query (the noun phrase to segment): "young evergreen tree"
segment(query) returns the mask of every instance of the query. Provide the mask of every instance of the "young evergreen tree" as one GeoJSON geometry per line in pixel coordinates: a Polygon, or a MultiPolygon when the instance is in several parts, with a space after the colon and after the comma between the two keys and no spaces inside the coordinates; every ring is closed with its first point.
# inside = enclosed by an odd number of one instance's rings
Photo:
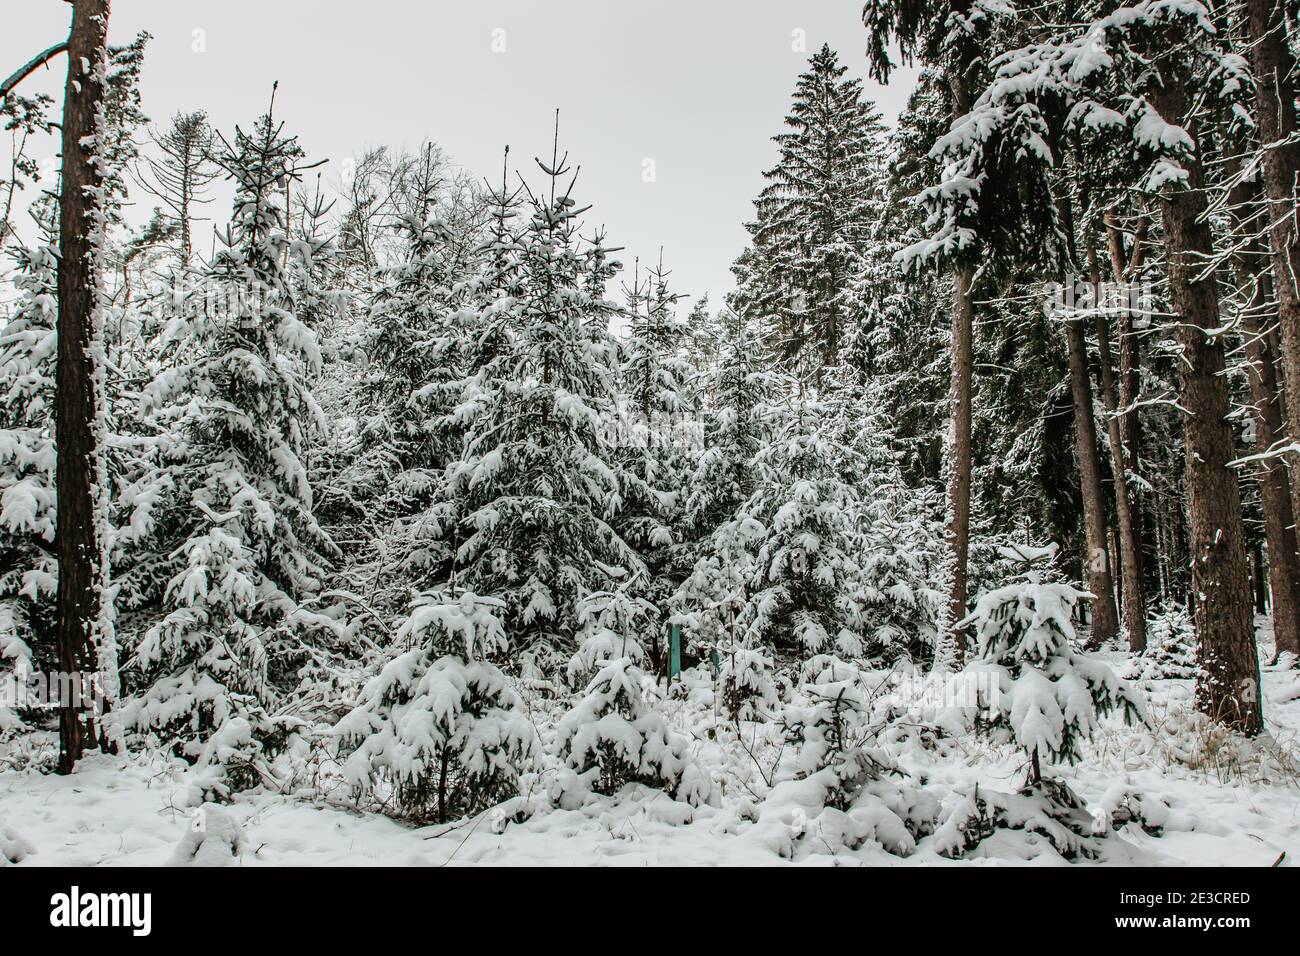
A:
{"type": "MultiPolygon", "coordinates": [[[[696,464],[703,434],[698,426],[695,375],[688,358],[689,326],[677,310],[679,296],[670,289],[667,271],[660,260],[641,281],[639,266],[635,271],[626,306],[627,332],[623,339],[619,374],[620,394],[617,408],[619,451],[617,458],[624,478],[624,503],[615,524],[624,540],[638,551],[647,565],[646,595],[657,605],[664,606],[683,575],[683,541],[689,536],[684,514],[689,481],[696,464]]],[[[651,626],[661,631],[664,622],[656,619],[651,626]]]]}
{"type": "Polygon", "coordinates": [[[547,185],[541,193],[529,193],[530,216],[518,241],[496,248],[510,288],[492,292],[478,333],[480,354],[473,358],[453,416],[464,429],[463,452],[449,467],[448,476],[458,518],[453,528],[456,580],[480,593],[496,593],[506,602],[505,621],[520,651],[554,673],[574,650],[577,603],[586,592],[606,590],[613,579],[642,571],[642,561],[610,524],[622,506],[623,486],[607,424],[611,420],[616,388],[613,347],[607,328],[611,306],[602,296],[612,265],[599,243],[583,243],[578,234],[583,212],[571,195],[575,180],[557,143],[549,164],[538,161],[547,185]]]}
{"type": "MultiPolygon", "coordinates": [[[[9,671],[17,682],[25,683],[39,656],[49,660],[53,651],[57,563],[54,551],[55,523],[55,458],[53,404],[55,385],[56,255],[51,245],[45,244],[29,249],[19,247],[16,253],[18,270],[15,281],[21,299],[0,334],[0,512],[0,624],[0,673],[9,671]]],[[[0,732],[17,726],[17,714],[0,703],[0,732]]]]}
{"type": "Polygon", "coordinates": [[[301,177],[295,165],[301,149],[269,111],[247,132],[237,127],[232,143],[223,140],[217,159],[235,184],[234,212],[221,246],[162,338],[172,363],[147,390],[146,402],[182,440],[165,459],[175,488],[165,548],[174,558],[164,616],[144,634],[135,657],[151,682],[127,711],[134,725],[229,777],[216,787],[250,786],[266,773],[267,754],[282,742],[286,724],[267,715],[294,688],[301,669],[317,654],[335,622],[303,611],[303,602],[318,591],[322,569],[335,547],[317,523],[304,455],[313,436],[324,426],[307,381],[321,363],[317,336],[301,319],[284,264],[286,249],[305,264],[328,251],[322,240],[289,242],[283,203],[284,182],[301,177]]]}
{"type": "Polygon", "coordinates": [[[355,708],[334,728],[347,753],[344,773],[359,795],[389,791],[400,814],[418,822],[442,822],[479,812],[518,793],[519,774],[531,768],[539,754],[537,733],[502,671],[490,661],[506,653],[508,644],[499,616],[503,602],[473,594],[436,591],[421,593],[396,635],[395,654],[365,687],[355,708]]]}
{"type": "MultiPolygon", "coordinates": [[[[1118,679],[1105,663],[1073,651],[1075,603],[1088,596],[1065,583],[1047,581],[1044,569],[1032,568],[1011,583],[980,595],[968,622],[975,629],[979,657],[968,666],[984,679],[977,682],[978,706],[990,731],[1008,733],[1010,740],[1024,750],[1029,762],[1028,784],[1036,788],[1043,783],[1042,764],[1063,761],[1074,763],[1080,759],[1080,745],[1094,733],[1098,717],[1119,710],[1127,721],[1144,718],[1143,702],[1132,687],[1118,679]]],[[[1040,553],[1030,550],[1027,557],[1037,561],[1040,553]]]]}

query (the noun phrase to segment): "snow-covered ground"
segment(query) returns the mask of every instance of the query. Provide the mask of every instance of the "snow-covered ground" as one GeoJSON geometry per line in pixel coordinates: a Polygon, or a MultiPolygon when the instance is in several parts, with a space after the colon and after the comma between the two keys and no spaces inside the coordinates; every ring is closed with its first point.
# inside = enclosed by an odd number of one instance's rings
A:
{"type": "MultiPolygon", "coordinates": [[[[616,798],[596,797],[579,809],[560,809],[546,797],[554,770],[527,777],[531,816],[516,823],[491,812],[455,824],[415,827],[352,807],[325,765],[313,785],[291,795],[261,792],[242,795],[226,807],[195,809],[189,770],[157,754],[88,757],[73,776],[61,777],[32,769],[54,743],[50,735],[28,735],[0,752],[7,769],[0,772],[0,857],[21,858],[21,865],[159,865],[188,862],[240,865],[466,865],[471,864],[758,865],[786,863],[794,834],[794,864],[938,865],[1055,864],[1065,862],[1039,834],[1001,830],[960,861],[939,856],[924,838],[910,856],[893,855],[871,840],[851,850],[830,831],[822,840],[815,810],[805,819],[764,796],[782,749],[776,731],[746,724],[739,739],[733,726],[715,720],[707,677],[688,671],[688,696],[659,702],[675,727],[692,735],[695,755],[720,781],[720,805],[692,808],[661,793],[632,785],[616,798]]],[[[1265,666],[1264,691],[1268,732],[1255,742],[1221,739],[1190,713],[1190,681],[1146,682],[1153,731],[1108,719],[1078,766],[1052,768],[1094,811],[1125,786],[1169,806],[1160,836],[1150,835],[1134,824],[1123,825],[1104,841],[1101,857],[1083,865],[1207,865],[1290,866],[1300,853],[1299,671],[1265,666]]],[[[902,767],[947,809],[974,785],[1012,792],[1024,779],[1023,756],[970,734],[927,744],[905,732],[894,740],[893,753],[902,767]]],[[[1118,670],[1124,655],[1109,654],[1118,670]]]]}

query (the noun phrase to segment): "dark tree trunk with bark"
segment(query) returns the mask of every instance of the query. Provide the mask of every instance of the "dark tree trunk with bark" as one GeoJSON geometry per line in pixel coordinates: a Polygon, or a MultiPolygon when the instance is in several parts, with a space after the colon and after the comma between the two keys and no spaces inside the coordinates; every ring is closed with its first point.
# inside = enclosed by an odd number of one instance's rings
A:
{"type": "Polygon", "coordinates": [[[1072,318],[1066,322],[1067,352],[1070,384],[1075,416],[1075,452],[1080,474],[1087,553],[1084,557],[1084,571],[1092,595],[1092,644],[1096,645],[1114,638],[1118,632],[1118,620],[1109,555],[1109,544],[1096,431],[1084,324],[1082,319],[1072,318]]]}
{"type": "MultiPolygon", "coordinates": [[[[1141,441],[1142,435],[1140,412],[1136,405],[1140,392],[1141,353],[1132,309],[1123,309],[1117,315],[1116,328],[1118,364],[1116,386],[1117,408],[1120,412],[1119,430],[1125,457],[1127,473],[1140,479],[1143,473],[1141,441]]],[[[1159,586],[1159,562],[1155,526],[1148,514],[1148,507],[1140,487],[1131,485],[1129,502],[1138,569],[1145,596],[1150,585],[1159,586]]],[[[1105,217],[1112,268],[1117,286],[1133,291],[1142,271],[1149,217],[1144,213],[1135,228],[1130,256],[1125,263],[1122,238],[1115,213],[1109,212],[1105,217]]]]}
{"type": "MultiPolygon", "coordinates": [[[[1285,438],[1281,398],[1272,345],[1265,331],[1272,296],[1263,243],[1257,238],[1263,225],[1259,215],[1252,215],[1238,223],[1238,232],[1251,237],[1233,259],[1238,282],[1251,292],[1249,302],[1239,315],[1256,426],[1256,452],[1263,455],[1285,438]]],[[[1269,589],[1272,594],[1272,615],[1276,649],[1300,653],[1300,562],[1287,469],[1279,457],[1265,457],[1260,462],[1259,489],[1269,561],[1269,589]]],[[[1235,208],[1255,209],[1261,196],[1259,183],[1251,180],[1232,189],[1228,203],[1235,208]]]]}
{"type": "Polygon", "coordinates": [[[966,616],[972,465],[972,377],[973,355],[973,310],[972,293],[973,269],[964,265],[955,270],[950,390],[950,431],[948,447],[947,531],[952,569],[949,615],[955,664],[962,665],[965,653],[965,634],[954,626],[966,616]]]}
{"type": "MultiPolygon", "coordinates": [[[[1228,464],[1234,457],[1233,437],[1227,418],[1229,407],[1223,339],[1208,333],[1220,327],[1219,301],[1213,274],[1206,276],[1205,264],[1213,256],[1213,243],[1206,213],[1203,172],[1198,158],[1187,159],[1188,188],[1166,192],[1160,202],[1167,247],[1169,285],[1181,354],[1179,365],[1179,398],[1183,413],[1192,580],[1191,594],[1198,644],[1197,708],[1241,733],[1255,734],[1263,727],[1258,660],[1253,630],[1252,603],[1237,476],[1228,464]]],[[[1188,83],[1174,80],[1152,94],[1152,103],[1167,123],[1185,123],[1188,83]]]]}
{"type": "MultiPolygon", "coordinates": [[[[1300,440],[1300,230],[1297,225],[1300,166],[1300,143],[1297,139],[1296,91],[1297,63],[1288,42],[1284,0],[1246,0],[1248,36],[1256,82],[1256,121],[1262,149],[1263,189],[1269,205],[1271,259],[1275,292],[1278,301],[1281,359],[1286,400],[1286,429],[1292,440],[1300,440]]],[[[1300,509],[1300,456],[1290,457],[1293,508],[1300,509]]]]}
{"type": "MultiPolygon", "coordinates": [[[[952,566],[949,601],[949,633],[954,663],[960,666],[964,661],[966,637],[955,625],[967,615],[967,590],[972,472],[973,283],[974,271],[972,266],[963,264],[955,267],[950,368],[950,426],[948,443],[947,520],[946,528],[952,566]]],[[[964,76],[951,76],[952,115],[955,119],[970,110],[970,97],[964,76]]]]}
{"type": "MultiPolygon", "coordinates": [[[[101,177],[85,144],[92,143],[103,90],[101,80],[108,15],[108,0],[75,0],[69,46],[69,63],[62,128],[62,181],[60,199],[56,391],[58,603],[57,635],[59,666],[66,676],[96,674],[95,631],[100,618],[102,545],[97,521],[96,490],[100,457],[96,444],[99,394],[94,341],[99,275],[97,195],[101,177]]],[[[86,746],[94,746],[94,715],[65,700],[60,710],[60,772],[70,772],[86,746]]]]}
{"type": "MultiPolygon", "coordinates": [[[[1107,522],[1093,403],[1092,385],[1084,319],[1076,315],[1068,315],[1065,322],[1069,381],[1075,422],[1075,457],[1079,473],[1085,538],[1082,575],[1093,597],[1091,608],[1091,647],[1113,639],[1118,634],[1118,620],[1110,553],[1110,538],[1107,522]]],[[[1072,265],[1078,262],[1073,203],[1063,195],[1057,202],[1067,241],[1068,260],[1072,265]]],[[[1076,275],[1068,274],[1062,278],[1071,286],[1075,285],[1076,275]]]]}
{"type": "MultiPolygon", "coordinates": [[[[1116,523],[1123,596],[1123,617],[1130,650],[1136,653],[1144,650],[1147,643],[1145,627],[1145,596],[1141,578],[1140,541],[1134,519],[1130,488],[1127,479],[1129,466],[1120,429],[1116,383],[1112,363],[1109,322],[1104,311],[1096,312],[1095,324],[1097,333],[1103,402],[1106,413],[1106,434],[1114,471],[1116,523]]],[[[1095,251],[1089,246],[1089,266],[1097,304],[1101,305],[1101,279],[1095,251]]]]}

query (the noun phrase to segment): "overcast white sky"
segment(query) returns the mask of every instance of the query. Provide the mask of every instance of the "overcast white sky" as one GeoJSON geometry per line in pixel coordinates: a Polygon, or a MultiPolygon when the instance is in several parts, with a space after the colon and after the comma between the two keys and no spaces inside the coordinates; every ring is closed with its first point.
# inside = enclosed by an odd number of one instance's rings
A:
{"type": "MultiPolygon", "coordinates": [[[[330,159],[325,179],[336,179],[341,161],[371,145],[415,146],[426,138],[438,142],[457,163],[481,176],[499,169],[502,146],[510,143],[512,163],[535,173],[531,157],[549,152],[554,109],[561,109],[561,141],[582,171],[575,197],[593,205],[590,224],[604,224],[625,261],[655,258],[661,245],[678,290],[694,297],[710,291],[714,305],[732,284],[728,266],[745,244],[744,222],[775,153],[769,137],[780,131],[795,80],[811,53],[828,41],[854,74],[865,78],[864,37],[858,0],[367,0],[359,3],[261,0],[113,0],[109,39],[121,43],[143,28],[153,34],[143,74],[144,110],[159,124],[177,110],[203,108],[222,131],[251,122],[266,106],[273,79],[281,81],[276,110],[313,159],[330,159]],[[647,159],[654,163],[655,181],[644,182],[647,159]]],[[[0,41],[0,76],[67,33],[70,7],[62,0],[9,0],[0,41]]],[[[867,91],[892,123],[915,79],[912,71],[899,71],[885,90],[867,80],[867,91]]],[[[22,87],[60,95],[67,64],[61,59],[22,87]]],[[[141,196],[142,219],[150,198],[141,196]]]]}

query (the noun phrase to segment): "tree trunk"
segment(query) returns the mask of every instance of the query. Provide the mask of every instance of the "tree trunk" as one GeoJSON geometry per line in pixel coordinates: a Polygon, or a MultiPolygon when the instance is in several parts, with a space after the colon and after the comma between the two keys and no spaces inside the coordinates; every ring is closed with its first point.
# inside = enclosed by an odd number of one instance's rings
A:
{"type": "MultiPolygon", "coordinates": [[[[1141,578],[1140,541],[1133,515],[1128,477],[1129,467],[1121,434],[1118,414],[1116,386],[1111,354],[1109,324],[1106,314],[1098,308],[1095,320],[1098,342],[1103,402],[1106,413],[1106,429],[1114,476],[1116,520],[1123,594],[1123,613],[1130,651],[1137,652],[1144,650],[1147,644],[1145,625],[1145,596],[1141,578]]],[[[1101,281],[1094,250],[1090,247],[1088,255],[1097,304],[1101,305],[1101,281]]]]}
{"type": "MultiPolygon", "coordinates": [[[[948,636],[953,663],[958,667],[964,663],[966,635],[956,624],[967,616],[967,584],[971,504],[972,456],[973,281],[974,267],[962,263],[954,268],[954,298],[952,310],[952,332],[950,376],[950,426],[947,447],[947,536],[952,567],[950,582],[948,636]]],[[[952,96],[952,115],[955,120],[970,110],[970,96],[964,77],[955,74],[950,77],[952,96]]]]}
{"type": "MultiPolygon", "coordinates": [[[[1164,193],[1160,203],[1166,239],[1170,297],[1178,321],[1176,337],[1181,349],[1179,393],[1183,414],[1192,581],[1191,593],[1198,644],[1197,708],[1243,734],[1256,734],[1262,727],[1261,694],[1237,477],[1228,464],[1234,457],[1233,435],[1228,424],[1229,403],[1222,338],[1209,334],[1220,327],[1219,301],[1213,273],[1205,275],[1204,263],[1213,257],[1213,244],[1206,213],[1203,172],[1198,156],[1187,159],[1188,187],[1164,193]]],[[[1152,93],[1151,102],[1167,123],[1179,125],[1185,123],[1187,78],[1173,78],[1152,93]]]]}
{"type": "Polygon", "coordinates": [[[1067,350],[1070,382],[1075,418],[1075,450],[1080,474],[1087,553],[1085,557],[1085,573],[1093,599],[1092,645],[1096,646],[1115,637],[1118,632],[1118,616],[1115,603],[1113,581],[1110,568],[1108,537],[1092,398],[1084,324],[1081,318],[1069,318],[1066,323],[1067,350]]]}
{"type": "MultiPolygon", "coordinates": [[[[1268,589],[1265,579],[1263,550],[1256,539],[1252,548],[1252,557],[1254,577],[1253,581],[1255,589],[1255,614],[1264,616],[1268,611],[1268,589]]],[[[1275,650],[1280,649],[1275,639],[1275,650]]]]}
{"type": "MultiPolygon", "coordinates": [[[[62,182],[60,198],[60,255],[57,276],[56,468],[58,579],[57,658],[66,678],[84,687],[82,676],[97,673],[96,641],[101,618],[103,549],[99,531],[97,488],[101,485],[102,455],[96,444],[101,401],[95,333],[101,260],[98,190],[102,177],[86,144],[93,144],[100,109],[109,0],[75,0],[73,10],[62,131],[62,182]]],[[[61,702],[59,772],[70,773],[87,744],[94,744],[94,715],[82,713],[76,699],[61,702]]]]}
{"type": "MultiPolygon", "coordinates": [[[[1273,351],[1264,327],[1271,300],[1269,276],[1262,271],[1265,250],[1259,236],[1262,217],[1248,214],[1238,218],[1237,232],[1250,237],[1232,259],[1238,283],[1251,294],[1239,317],[1256,426],[1255,452],[1265,456],[1275,444],[1285,439],[1282,409],[1273,351]]],[[[1300,653],[1300,562],[1287,469],[1280,457],[1263,457],[1260,463],[1259,488],[1269,560],[1269,585],[1272,596],[1272,615],[1276,649],[1300,653]]],[[[1237,209],[1257,208],[1260,192],[1259,182],[1245,182],[1230,191],[1229,205],[1237,209]]]]}
{"type": "MultiPolygon", "coordinates": [[[[1286,429],[1291,441],[1300,441],[1300,257],[1300,237],[1297,233],[1297,177],[1300,173],[1300,143],[1297,139],[1296,92],[1296,61],[1288,42],[1284,0],[1246,0],[1247,28],[1256,83],[1256,122],[1262,150],[1263,187],[1269,206],[1271,260],[1275,293],[1278,303],[1282,369],[1286,400],[1286,429]]],[[[1289,456],[1293,508],[1300,511],[1300,455],[1289,456]]]]}
{"type": "MultiPolygon", "coordinates": [[[[1086,547],[1083,575],[1093,596],[1092,611],[1091,646],[1097,646],[1116,637],[1119,630],[1104,495],[1093,405],[1092,385],[1084,319],[1077,314],[1069,314],[1065,322],[1069,381],[1075,421],[1075,456],[1079,471],[1086,547]]],[[[1066,235],[1069,262],[1078,263],[1073,205],[1066,196],[1057,201],[1066,235]]],[[[1065,281],[1073,286],[1076,277],[1066,274],[1065,281]]],[[[1094,277],[1094,292],[1098,288],[1094,277]]]]}
{"type": "MultiPolygon", "coordinates": [[[[1142,435],[1140,412],[1136,404],[1140,394],[1141,351],[1134,321],[1134,310],[1130,308],[1119,311],[1116,324],[1118,369],[1117,378],[1117,407],[1120,411],[1119,426],[1128,474],[1138,479],[1138,483],[1129,486],[1131,519],[1137,547],[1136,556],[1144,593],[1159,582],[1159,562],[1154,521],[1150,520],[1143,484],[1142,435]]],[[[1112,268],[1117,285],[1131,294],[1136,290],[1145,254],[1149,217],[1144,213],[1135,227],[1132,249],[1126,265],[1124,258],[1123,243],[1115,214],[1109,211],[1105,217],[1112,268]]]]}
{"type": "Polygon", "coordinates": [[[973,268],[963,265],[954,271],[954,290],[950,392],[950,431],[948,444],[947,531],[952,569],[949,614],[953,661],[959,667],[964,661],[966,633],[954,626],[967,615],[967,592],[972,466],[972,377],[973,355],[973,305],[972,296],[973,268]]]}

